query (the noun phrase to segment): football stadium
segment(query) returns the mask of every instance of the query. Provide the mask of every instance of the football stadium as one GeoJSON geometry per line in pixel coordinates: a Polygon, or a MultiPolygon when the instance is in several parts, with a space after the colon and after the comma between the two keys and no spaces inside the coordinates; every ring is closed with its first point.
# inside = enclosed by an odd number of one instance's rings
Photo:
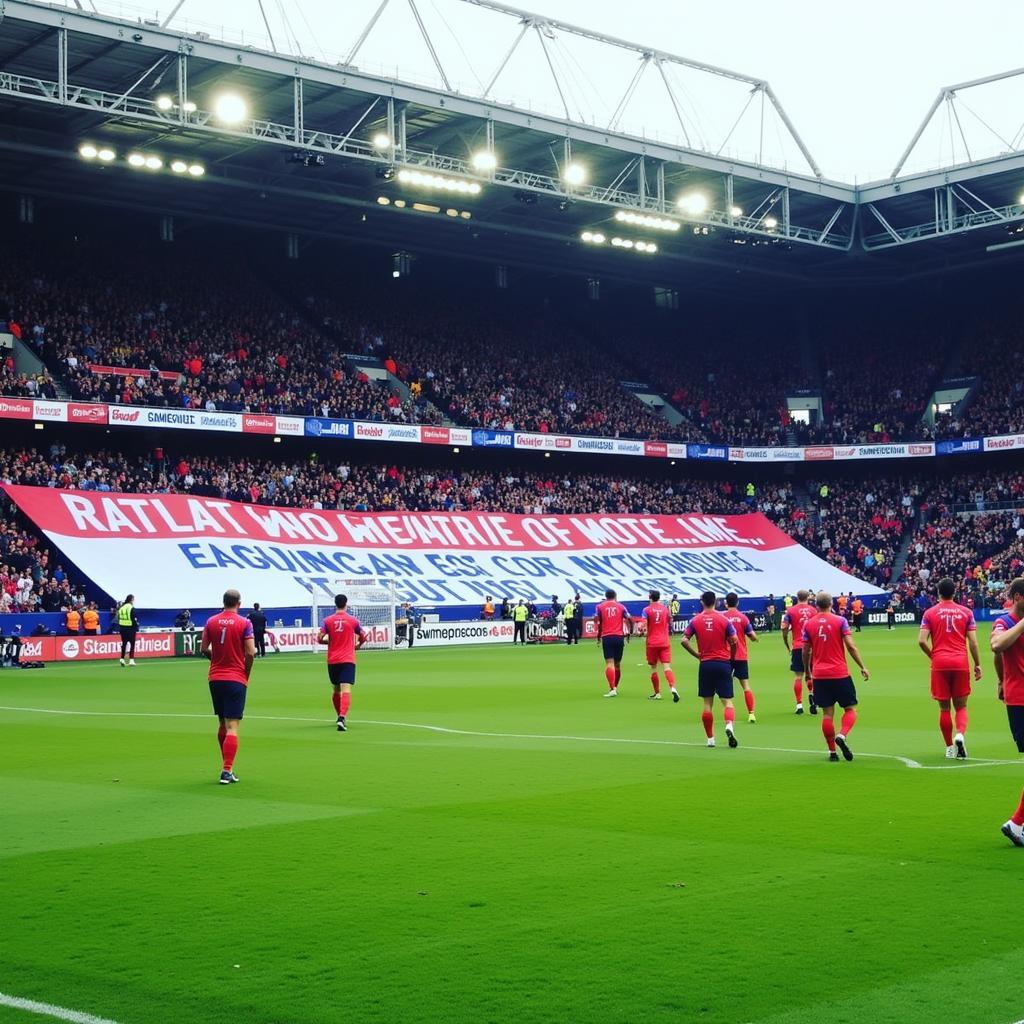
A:
{"type": "MultiPolygon", "coordinates": [[[[811,94],[832,88],[808,70],[798,93],[716,59],[730,50],[660,1],[633,12],[556,0],[533,12],[490,0],[164,1],[143,10],[121,2],[0,0],[0,1024],[49,1019],[84,1024],[694,1022],[713,1024],[1021,1024],[1024,1003],[1013,980],[1024,946],[1008,929],[1024,852],[1024,336],[1016,306],[1024,249],[1024,75],[981,47],[958,82],[923,41],[887,37],[934,101],[888,143],[843,174],[818,143],[858,127],[804,125],[811,94]]],[[[803,68],[782,3],[766,68],[803,68]]]]}

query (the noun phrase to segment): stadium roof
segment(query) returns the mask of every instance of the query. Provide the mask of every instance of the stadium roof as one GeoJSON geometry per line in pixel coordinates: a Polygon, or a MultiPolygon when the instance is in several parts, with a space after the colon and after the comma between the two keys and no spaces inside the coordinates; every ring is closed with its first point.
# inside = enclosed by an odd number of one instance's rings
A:
{"type": "MultiPolygon", "coordinates": [[[[741,82],[779,117],[809,165],[803,173],[646,138],[461,93],[370,74],[350,61],[332,64],[219,41],[148,20],[124,20],[47,4],[6,0],[0,34],[0,189],[47,198],[68,199],[349,240],[419,253],[440,252],[502,264],[532,266],[674,287],[732,287],[737,272],[768,282],[786,279],[825,285],[899,279],[1008,257],[1024,242],[1023,153],[1015,148],[986,160],[859,186],[823,179],[767,83],[590,32],[595,41],[636,50],[641,69],[662,62],[741,82]],[[236,125],[217,118],[215,108],[225,92],[244,98],[247,110],[236,125]],[[126,160],[132,152],[162,159],[158,170],[132,167],[126,160]],[[83,144],[115,152],[111,161],[81,158],[83,144]],[[169,170],[176,160],[205,167],[201,178],[169,170]],[[611,244],[614,238],[655,243],[656,253],[611,244]],[[479,190],[477,194],[438,186],[440,176],[479,190]],[[472,159],[482,151],[495,154],[496,167],[478,167],[472,159]],[[571,165],[581,168],[583,181],[567,182],[571,165]],[[678,224],[666,231],[651,220],[678,224]]],[[[471,2],[520,18],[523,31],[584,31],[494,3],[471,2]]]]}

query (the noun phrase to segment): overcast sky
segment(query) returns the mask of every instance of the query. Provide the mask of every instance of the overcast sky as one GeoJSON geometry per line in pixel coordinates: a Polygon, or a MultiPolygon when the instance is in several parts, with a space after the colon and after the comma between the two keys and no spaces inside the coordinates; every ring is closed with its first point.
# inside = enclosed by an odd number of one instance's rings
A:
{"type": "MultiPolygon", "coordinates": [[[[815,0],[732,0],[728,4],[686,0],[525,0],[535,12],[768,80],[827,177],[864,181],[887,177],[941,86],[1014,68],[1021,64],[1020,27],[1024,10],[1018,0],[976,0],[968,8],[956,0],[864,0],[847,6],[815,0]]],[[[479,91],[476,80],[486,81],[519,30],[515,20],[480,10],[458,0],[416,0],[451,80],[465,91],[479,91]]],[[[335,61],[346,55],[380,0],[263,0],[277,47],[335,61]]],[[[560,39],[549,44],[574,116],[606,125],[638,62],[635,56],[560,39]]],[[[960,120],[972,158],[1011,148],[1024,120],[1024,78],[964,93],[960,120]]],[[[418,80],[437,76],[404,0],[390,0],[390,6],[354,63],[371,70],[385,69],[418,80]]],[[[718,149],[746,101],[747,89],[683,75],[676,79],[689,136],[704,148],[718,149]]],[[[530,33],[493,93],[496,98],[554,112],[561,106],[537,36],[530,33]]],[[[227,36],[244,29],[255,43],[266,36],[257,0],[186,0],[175,25],[184,28],[223,26],[227,36]]],[[[623,130],[678,138],[680,129],[657,74],[650,70],[621,121],[623,130]]],[[[755,156],[759,145],[768,161],[797,167],[800,159],[781,126],[767,119],[763,144],[756,105],[750,108],[724,148],[739,156],[755,156]]],[[[943,114],[907,169],[922,169],[966,158],[963,142],[943,114]]],[[[163,12],[174,6],[170,0],[159,0],[163,12]]],[[[101,11],[113,5],[97,0],[101,11]]]]}

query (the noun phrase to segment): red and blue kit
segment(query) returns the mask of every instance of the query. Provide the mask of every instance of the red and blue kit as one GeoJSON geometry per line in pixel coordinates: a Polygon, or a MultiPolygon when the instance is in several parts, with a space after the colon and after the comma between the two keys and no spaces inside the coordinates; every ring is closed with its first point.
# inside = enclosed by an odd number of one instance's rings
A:
{"type": "Polygon", "coordinates": [[[937,701],[970,696],[971,684],[967,648],[967,635],[976,631],[976,623],[971,610],[952,601],[941,601],[925,611],[922,617],[921,628],[928,631],[932,642],[931,673],[931,693],[937,701]]]}
{"type": "Polygon", "coordinates": [[[729,638],[736,636],[736,629],[723,613],[713,610],[706,610],[697,614],[686,627],[684,634],[687,638],[695,637],[700,659],[698,678],[698,696],[703,697],[717,696],[722,699],[731,699],[733,695],[732,671],[731,662],[732,652],[729,638]]]}
{"type": "Polygon", "coordinates": [[[814,700],[819,707],[829,707],[837,703],[846,708],[851,707],[857,703],[856,691],[847,664],[844,638],[851,633],[850,625],[844,617],[829,612],[815,614],[806,621],[801,636],[801,647],[808,646],[811,653],[811,674],[814,681],[814,700]]]}
{"type": "Polygon", "coordinates": [[[671,650],[669,632],[671,616],[666,606],[659,603],[651,603],[643,609],[642,615],[646,622],[646,651],[648,664],[652,666],[659,662],[666,666],[671,664],[671,650]]]}
{"type": "Polygon", "coordinates": [[[202,640],[204,648],[209,644],[210,652],[209,685],[214,711],[222,719],[242,719],[244,712],[248,682],[245,666],[245,653],[246,641],[254,637],[252,622],[231,610],[225,610],[210,617],[204,627],[202,640]]]}
{"type": "Polygon", "coordinates": [[[599,637],[602,642],[603,653],[606,660],[621,661],[624,647],[623,639],[628,613],[627,609],[619,602],[615,600],[604,600],[597,605],[595,611],[595,621],[599,637]]]}
{"type": "Polygon", "coordinates": [[[351,685],[355,683],[356,638],[361,637],[363,633],[359,620],[345,611],[339,611],[325,618],[321,626],[322,632],[326,634],[328,639],[328,651],[327,656],[328,672],[331,682],[336,685],[344,683],[351,685]]]}
{"type": "Polygon", "coordinates": [[[736,608],[727,608],[723,614],[736,630],[737,644],[732,656],[733,673],[737,678],[745,680],[749,677],[749,670],[748,666],[749,656],[748,647],[746,638],[754,633],[752,625],[747,615],[736,608]]]}

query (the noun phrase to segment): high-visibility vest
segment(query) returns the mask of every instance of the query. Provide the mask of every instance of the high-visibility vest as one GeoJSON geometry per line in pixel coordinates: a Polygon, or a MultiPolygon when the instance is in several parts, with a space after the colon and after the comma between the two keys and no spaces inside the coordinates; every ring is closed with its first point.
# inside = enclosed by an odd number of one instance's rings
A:
{"type": "Polygon", "coordinates": [[[131,627],[133,624],[133,605],[127,603],[120,606],[117,613],[118,621],[118,625],[122,627],[131,627]]]}
{"type": "Polygon", "coordinates": [[[86,630],[98,629],[100,622],[99,614],[95,610],[87,609],[83,614],[83,618],[84,626],[86,630]]]}
{"type": "Polygon", "coordinates": [[[528,615],[528,610],[525,605],[521,606],[517,605],[514,611],[514,621],[519,622],[526,622],[528,615]]]}
{"type": "Polygon", "coordinates": [[[81,618],[80,613],[76,610],[72,610],[67,613],[67,627],[69,631],[77,633],[79,630],[81,622],[81,618]]]}
{"type": "Polygon", "coordinates": [[[679,614],[680,608],[680,602],[677,600],[672,600],[670,603],[669,608],[671,615],[675,616],[679,614]]]}

